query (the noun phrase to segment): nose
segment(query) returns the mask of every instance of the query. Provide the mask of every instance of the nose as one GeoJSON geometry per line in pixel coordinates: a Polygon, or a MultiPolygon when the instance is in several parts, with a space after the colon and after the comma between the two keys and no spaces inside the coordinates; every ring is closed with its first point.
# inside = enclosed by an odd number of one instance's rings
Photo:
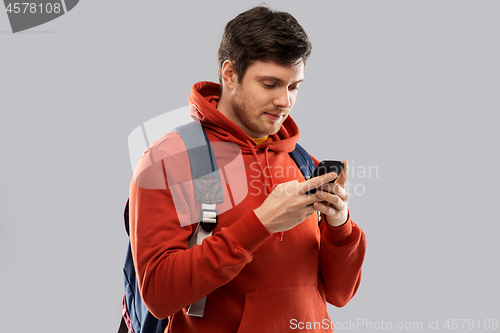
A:
{"type": "Polygon", "coordinates": [[[278,93],[273,102],[273,104],[277,107],[283,108],[286,109],[290,108],[291,104],[290,94],[289,93],[288,89],[280,89],[278,93]]]}

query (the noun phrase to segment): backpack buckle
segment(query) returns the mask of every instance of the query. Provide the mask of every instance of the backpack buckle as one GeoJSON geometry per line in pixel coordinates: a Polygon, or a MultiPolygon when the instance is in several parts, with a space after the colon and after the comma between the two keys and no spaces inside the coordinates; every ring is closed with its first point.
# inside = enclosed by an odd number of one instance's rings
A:
{"type": "Polygon", "coordinates": [[[213,231],[216,226],[218,221],[218,217],[215,203],[212,204],[202,203],[202,205],[200,217],[200,224],[204,231],[210,233],[213,231]]]}

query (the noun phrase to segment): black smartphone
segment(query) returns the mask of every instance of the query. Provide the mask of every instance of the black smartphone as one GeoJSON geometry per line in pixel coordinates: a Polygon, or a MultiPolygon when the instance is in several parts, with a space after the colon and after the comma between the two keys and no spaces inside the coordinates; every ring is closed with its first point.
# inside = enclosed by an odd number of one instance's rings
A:
{"type": "MultiPolygon", "coordinates": [[[[323,175],[327,173],[335,172],[337,174],[337,178],[336,178],[329,183],[334,183],[342,171],[344,166],[342,162],[341,161],[323,160],[318,165],[314,171],[312,177],[315,177],[323,175]]],[[[316,188],[311,190],[306,194],[315,194],[317,190],[316,188]]]]}

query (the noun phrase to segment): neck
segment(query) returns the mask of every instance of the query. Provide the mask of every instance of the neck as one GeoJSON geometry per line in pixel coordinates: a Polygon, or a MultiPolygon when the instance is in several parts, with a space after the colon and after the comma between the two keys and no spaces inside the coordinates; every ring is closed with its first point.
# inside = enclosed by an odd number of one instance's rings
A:
{"type": "Polygon", "coordinates": [[[232,120],[230,116],[230,111],[229,113],[230,107],[229,102],[227,98],[224,98],[228,95],[221,93],[221,95],[219,99],[219,101],[216,108],[224,115],[228,118],[232,120]]]}

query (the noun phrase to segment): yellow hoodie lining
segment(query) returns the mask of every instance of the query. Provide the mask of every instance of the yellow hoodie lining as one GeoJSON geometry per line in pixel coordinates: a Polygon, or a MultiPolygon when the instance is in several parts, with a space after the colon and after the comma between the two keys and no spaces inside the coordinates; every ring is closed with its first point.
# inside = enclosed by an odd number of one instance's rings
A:
{"type": "Polygon", "coordinates": [[[259,138],[253,138],[253,139],[256,143],[256,145],[259,145],[267,140],[269,136],[265,136],[267,137],[259,138]]]}

